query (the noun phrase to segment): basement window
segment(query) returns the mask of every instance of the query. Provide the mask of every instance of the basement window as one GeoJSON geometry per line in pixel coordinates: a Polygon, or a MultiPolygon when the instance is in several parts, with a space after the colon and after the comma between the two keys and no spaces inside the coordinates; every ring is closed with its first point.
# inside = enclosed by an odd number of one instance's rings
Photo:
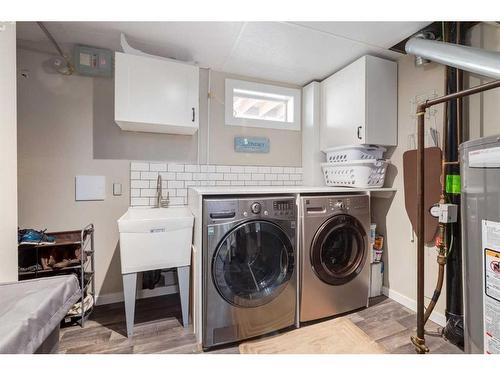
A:
{"type": "Polygon", "coordinates": [[[250,127],[258,127],[274,129],[295,130],[300,131],[300,97],[301,93],[299,89],[288,88],[274,85],[263,84],[247,81],[226,79],[225,84],[225,121],[227,125],[250,127]]]}

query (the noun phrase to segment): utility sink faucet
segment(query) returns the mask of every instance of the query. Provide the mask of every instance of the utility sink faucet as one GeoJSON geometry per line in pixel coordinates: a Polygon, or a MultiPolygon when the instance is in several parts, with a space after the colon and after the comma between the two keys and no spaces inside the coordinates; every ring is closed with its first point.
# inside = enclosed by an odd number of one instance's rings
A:
{"type": "Polygon", "coordinates": [[[154,206],[154,208],[164,208],[168,207],[169,203],[169,193],[167,190],[167,196],[165,197],[162,196],[162,179],[160,174],[158,174],[157,183],[156,202],[154,206]]]}

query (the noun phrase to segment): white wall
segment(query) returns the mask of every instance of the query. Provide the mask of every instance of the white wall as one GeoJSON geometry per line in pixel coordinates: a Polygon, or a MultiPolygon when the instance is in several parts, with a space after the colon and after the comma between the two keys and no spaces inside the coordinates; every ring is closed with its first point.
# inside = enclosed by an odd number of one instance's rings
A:
{"type": "Polygon", "coordinates": [[[168,160],[184,162],[197,162],[198,137],[194,136],[176,135],[141,132],[122,131],[114,121],[114,78],[86,78],[93,81],[93,90],[91,94],[93,101],[92,131],[93,137],[93,159],[152,160],[168,160]]]}
{"type": "MultiPolygon", "coordinates": [[[[208,91],[209,70],[200,68],[200,127],[198,132],[193,136],[160,134],[122,131],[114,122],[114,82],[112,78],[93,78],[93,130],[93,155],[95,159],[151,160],[194,163],[198,162],[225,165],[260,165],[301,166],[301,132],[297,131],[226,126],[224,109],[225,85],[225,78],[234,78],[274,84],[280,83],[252,79],[247,77],[236,76],[214,71],[210,72],[210,89],[212,96],[210,103],[210,124],[208,124],[208,91]],[[234,148],[234,136],[268,136],[271,144],[270,152],[266,154],[250,153],[235,153],[234,148]],[[287,153],[281,152],[286,147],[295,152],[287,153]]],[[[298,88],[298,86],[286,85],[284,86],[298,88]]]]}
{"type": "MultiPolygon", "coordinates": [[[[301,167],[301,148],[302,140],[300,131],[231,126],[225,126],[225,78],[245,80],[249,78],[212,71],[210,79],[210,90],[211,94],[210,109],[210,121],[208,125],[208,163],[213,164],[252,165],[296,166],[301,167]],[[262,136],[270,138],[270,153],[238,153],[234,151],[234,136],[262,136]]],[[[275,82],[253,79],[254,82],[273,84],[278,84],[275,82]]],[[[300,88],[299,86],[293,85],[279,84],[285,87],[300,88]]]]}
{"type": "MultiPolygon", "coordinates": [[[[469,103],[469,139],[473,139],[500,134],[500,89],[495,89],[486,92],[474,95],[466,99],[465,103],[469,103]]],[[[472,28],[469,34],[469,42],[471,46],[493,51],[500,51],[500,28],[487,24],[481,23],[472,28]]],[[[493,80],[470,74],[465,74],[464,80],[464,84],[472,87],[493,80]]]]}
{"type": "Polygon", "coordinates": [[[96,256],[96,286],[98,294],[116,293],[122,289],[120,274],[118,239],[117,218],[127,210],[129,203],[129,162],[125,160],[94,160],[93,155],[93,96],[94,82],[91,78],[47,73],[43,66],[49,55],[18,49],[18,68],[29,71],[29,78],[18,77],[18,136],[19,227],[46,229],[50,231],[72,230],[81,228],[91,222],[95,224],[96,256]],[[75,202],[75,192],[74,179],[77,174],[102,175],[106,176],[106,197],[105,201],[85,202],[75,202]],[[117,198],[112,195],[112,182],[122,183],[123,195],[117,198]]]}
{"type": "Polygon", "coordinates": [[[0,140],[0,175],[2,179],[0,186],[0,205],[1,209],[0,222],[0,282],[17,280],[17,153],[16,134],[17,130],[16,115],[16,36],[15,23],[5,22],[0,22],[0,140]]]}

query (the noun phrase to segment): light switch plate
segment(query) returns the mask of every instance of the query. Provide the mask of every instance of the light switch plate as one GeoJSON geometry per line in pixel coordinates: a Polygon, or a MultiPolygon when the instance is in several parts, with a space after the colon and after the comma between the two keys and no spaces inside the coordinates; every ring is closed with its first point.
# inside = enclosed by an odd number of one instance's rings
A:
{"type": "Polygon", "coordinates": [[[122,194],[122,184],[120,183],[113,183],[113,195],[116,196],[121,196],[122,194]]]}
{"type": "Polygon", "coordinates": [[[94,176],[80,175],[75,177],[75,201],[96,201],[105,199],[105,186],[106,182],[105,180],[105,176],[94,176]]]}

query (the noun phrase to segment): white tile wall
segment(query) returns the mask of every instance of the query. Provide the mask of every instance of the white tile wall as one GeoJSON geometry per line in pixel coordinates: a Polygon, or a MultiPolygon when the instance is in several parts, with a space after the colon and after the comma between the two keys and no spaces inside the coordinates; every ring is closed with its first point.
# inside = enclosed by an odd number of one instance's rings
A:
{"type": "Polygon", "coordinates": [[[156,188],[158,174],[163,178],[163,196],[169,195],[170,205],[187,205],[187,189],[192,186],[265,186],[302,185],[302,168],[288,167],[231,166],[217,165],[176,164],[156,162],[130,162],[130,206],[151,206],[155,204],[156,188]]]}

